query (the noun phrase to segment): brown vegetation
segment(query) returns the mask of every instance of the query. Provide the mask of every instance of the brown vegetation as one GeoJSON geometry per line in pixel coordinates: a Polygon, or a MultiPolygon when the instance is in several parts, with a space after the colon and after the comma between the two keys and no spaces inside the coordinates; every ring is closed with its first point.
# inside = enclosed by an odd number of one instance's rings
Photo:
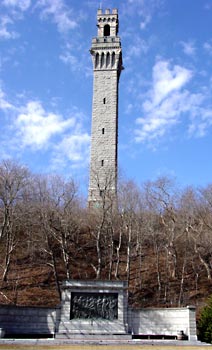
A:
{"type": "Polygon", "coordinates": [[[181,191],[169,178],[160,178],[153,182],[148,182],[139,187],[133,181],[120,181],[117,202],[114,206],[114,199],[105,192],[101,203],[98,203],[98,208],[88,209],[78,195],[74,180],[65,180],[58,176],[35,176],[24,167],[11,161],[4,161],[0,165],[0,304],[36,305],[55,306],[60,302],[60,282],[65,279],[120,279],[129,281],[129,299],[131,304],[137,307],[162,306],[162,307],[194,305],[201,306],[208,295],[212,294],[212,184],[200,189],[188,188],[181,191]]]}

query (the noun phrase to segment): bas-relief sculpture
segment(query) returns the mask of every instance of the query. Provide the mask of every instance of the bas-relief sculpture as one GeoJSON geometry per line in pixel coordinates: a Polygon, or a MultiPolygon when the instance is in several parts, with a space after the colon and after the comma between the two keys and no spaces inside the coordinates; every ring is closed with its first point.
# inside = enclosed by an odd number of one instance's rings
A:
{"type": "Polygon", "coordinates": [[[103,319],[112,321],[113,320],[118,319],[118,293],[82,293],[72,293],[71,302],[71,306],[70,319],[103,319]]]}

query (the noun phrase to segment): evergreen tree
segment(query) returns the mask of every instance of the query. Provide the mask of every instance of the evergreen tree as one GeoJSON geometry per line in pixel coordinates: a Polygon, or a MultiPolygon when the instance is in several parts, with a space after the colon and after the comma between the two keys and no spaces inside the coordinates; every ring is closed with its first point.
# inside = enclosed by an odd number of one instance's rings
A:
{"type": "Polygon", "coordinates": [[[198,321],[199,338],[200,340],[208,343],[212,343],[212,296],[208,299],[208,303],[207,306],[204,307],[201,313],[199,323],[198,321]]]}

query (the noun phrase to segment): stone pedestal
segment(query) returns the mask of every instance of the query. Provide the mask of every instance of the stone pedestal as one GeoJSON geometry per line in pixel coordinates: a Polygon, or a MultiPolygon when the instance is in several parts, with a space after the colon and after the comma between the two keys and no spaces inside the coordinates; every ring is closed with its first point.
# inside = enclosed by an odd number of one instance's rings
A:
{"type": "Polygon", "coordinates": [[[69,338],[73,336],[76,337],[87,337],[90,335],[123,335],[128,333],[127,316],[127,282],[107,281],[89,281],[69,280],[62,283],[62,291],[61,312],[58,329],[56,337],[65,337],[69,338]]]}
{"type": "Polygon", "coordinates": [[[187,306],[188,314],[188,325],[189,323],[188,332],[188,336],[189,340],[193,341],[197,341],[197,336],[196,319],[196,307],[191,305],[189,306],[187,306]]]}

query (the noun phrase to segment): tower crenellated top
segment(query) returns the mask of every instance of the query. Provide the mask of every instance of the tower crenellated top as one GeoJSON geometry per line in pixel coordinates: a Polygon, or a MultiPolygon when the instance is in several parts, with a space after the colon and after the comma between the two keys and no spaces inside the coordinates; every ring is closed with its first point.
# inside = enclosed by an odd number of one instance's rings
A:
{"type": "MultiPolygon", "coordinates": [[[[102,9],[98,9],[98,13],[99,15],[106,14],[110,14],[110,9],[106,9],[105,12],[105,14],[102,9]]],[[[112,14],[118,14],[118,10],[119,9],[116,8],[112,9],[112,14]]]]}
{"type": "Polygon", "coordinates": [[[109,8],[104,11],[101,9],[100,8],[97,12],[97,21],[98,33],[98,37],[109,37],[109,36],[113,37],[117,36],[118,32],[119,21],[118,20],[118,10],[116,9],[112,9],[112,12],[109,8]]]}
{"type": "Polygon", "coordinates": [[[122,56],[121,43],[118,33],[119,20],[118,17],[118,9],[108,9],[104,10],[100,9],[97,12],[97,22],[98,32],[97,36],[92,39],[92,46],[90,51],[92,56],[95,71],[102,70],[116,70],[118,73],[118,78],[123,68],[122,61],[122,56]]]}

